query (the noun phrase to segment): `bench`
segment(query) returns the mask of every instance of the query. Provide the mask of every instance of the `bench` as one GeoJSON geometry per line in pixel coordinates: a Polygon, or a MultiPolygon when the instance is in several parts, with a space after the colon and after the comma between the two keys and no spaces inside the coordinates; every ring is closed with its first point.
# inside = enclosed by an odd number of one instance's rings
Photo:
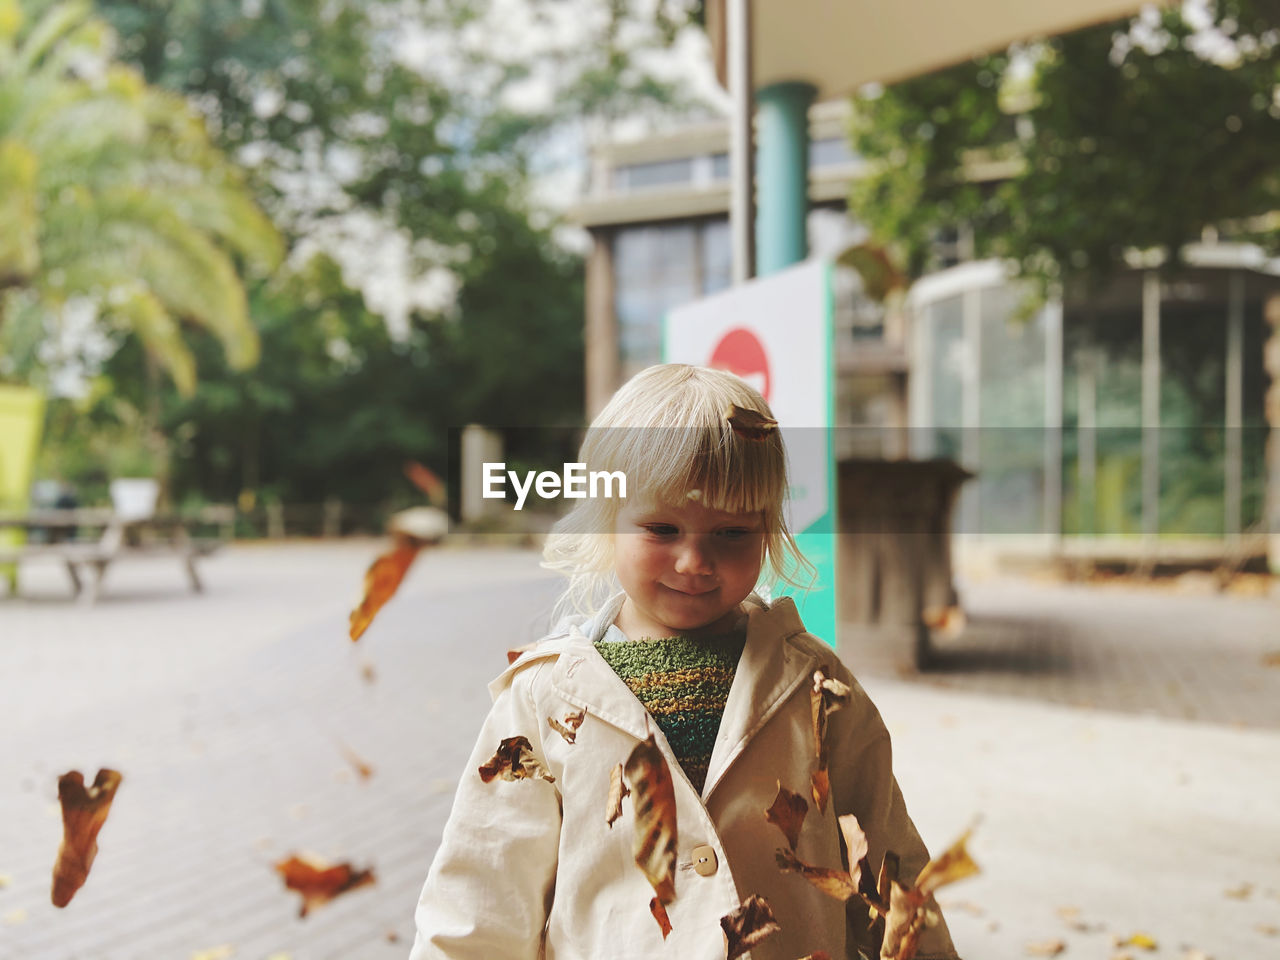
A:
{"type": "Polygon", "coordinates": [[[235,515],[232,507],[214,506],[189,516],[159,515],[144,517],[124,517],[108,509],[39,510],[18,514],[0,514],[0,529],[22,529],[28,536],[44,534],[54,538],[46,542],[28,542],[21,544],[0,544],[0,564],[22,564],[32,560],[50,560],[63,563],[71,580],[75,595],[92,604],[98,599],[107,570],[116,561],[133,557],[173,556],[183,563],[192,591],[203,592],[203,585],[196,566],[197,560],[216,551],[229,539],[235,515]],[[191,534],[191,527],[202,526],[220,527],[221,535],[196,537],[191,534]]]}

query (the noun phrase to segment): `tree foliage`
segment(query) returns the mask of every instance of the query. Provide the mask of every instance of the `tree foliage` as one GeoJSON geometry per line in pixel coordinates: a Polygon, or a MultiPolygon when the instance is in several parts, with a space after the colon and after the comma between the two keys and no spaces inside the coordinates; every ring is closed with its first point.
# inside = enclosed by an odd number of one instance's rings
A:
{"type": "Polygon", "coordinates": [[[1280,236],[1268,215],[1280,208],[1280,180],[1273,161],[1280,146],[1280,56],[1277,5],[1269,0],[1219,0],[1215,3],[1149,10],[1138,18],[1096,26],[901,83],[855,100],[854,148],[877,164],[873,173],[853,188],[849,206],[879,240],[896,250],[914,276],[928,267],[938,228],[965,224],[972,228],[976,255],[1009,257],[1046,286],[1078,278],[1100,282],[1125,262],[1126,250],[1159,248],[1175,263],[1180,248],[1212,228],[1278,248],[1280,236]]]}
{"type": "MultiPolygon", "coordinates": [[[[282,250],[276,230],[255,205],[237,171],[208,140],[201,122],[182,99],[147,85],[137,72],[111,59],[111,33],[83,0],[0,0],[0,313],[0,336],[11,320],[42,331],[55,327],[71,300],[88,301],[110,328],[135,335],[183,394],[194,390],[194,360],[185,340],[184,323],[198,324],[215,334],[233,365],[242,369],[258,359],[258,341],[249,317],[239,266],[244,262],[265,270],[278,263],[282,250]]],[[[9,376],[21,372],[5,350],[9,376]]]]}

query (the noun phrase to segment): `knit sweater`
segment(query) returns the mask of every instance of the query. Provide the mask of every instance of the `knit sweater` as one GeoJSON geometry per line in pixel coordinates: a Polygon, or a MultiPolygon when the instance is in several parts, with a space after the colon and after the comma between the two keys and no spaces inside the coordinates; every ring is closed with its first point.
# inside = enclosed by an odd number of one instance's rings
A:
{"type": "Polygon", "coordinates": [[[696,790],[702,792],[714,743],[745,640],[745,632],[739,632],[697,641],[682,636],[626,642],[597,641],[594,646],[650,713],[667,739],[678,761],[696,790]]]}

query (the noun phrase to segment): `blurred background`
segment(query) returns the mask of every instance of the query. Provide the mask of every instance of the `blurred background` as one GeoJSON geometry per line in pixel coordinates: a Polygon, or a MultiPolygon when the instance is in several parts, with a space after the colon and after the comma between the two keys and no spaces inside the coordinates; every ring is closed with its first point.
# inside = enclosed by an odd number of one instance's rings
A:
{"type": "MultiPolygon", "coordinates": [[[[665,315],[735,284],[729,22],[738,0],[0,0],[0,689],[16,747],[0,762],[0,957],[383,957],[407,953],[413,903],[504,650],[538,636],[557,584],[536,570],[538,537],[554,516],[465,496],[459,447],[517,469],[559,468],[581,428],[630,375],[662,358],[665,315]],[[47,905],[47,877],[59,834],[53,787],[61,771],[115,763],[127,776],[94,878],[64,915],[47,905]],[[454,536],[425,554],[359,648],[346,644],[346,617],[391,516],[429,501],[449,511],[454,536]],[[381,881],[300,922],[270,869],[272,859],[306,846],[377,865],[381,881]],[[379,771],[369,781],[342,759],[348,746],[379,771]]],[[[1014,5],[903,10],[903,39],[870,44],[857,6],[754,4],[758,107],[773,117],[784,92],[799,173],[799,255],[832,264],[833,435],[840,533],[839,650],[873,691],[895,736],[903,785],[930,847],[943,846],[980,811],[988,816],[973,850],[988,869],[947,912],[967,957],[1142,952],[1145,931],[1167,958],[1264,956],[1280,947],[1280,824],[1272,797],[1280,777],[1280,318],[1280,6],[1268,0],[1200,0],[1158,5],[1089,0],[1061,33],[1014,29],[1014,5]],[[921,60],[917,40],[973,29],[987,39],[921,60]],[[806,64],[814,77],[771,76],[781,62],[806,64]]]]}

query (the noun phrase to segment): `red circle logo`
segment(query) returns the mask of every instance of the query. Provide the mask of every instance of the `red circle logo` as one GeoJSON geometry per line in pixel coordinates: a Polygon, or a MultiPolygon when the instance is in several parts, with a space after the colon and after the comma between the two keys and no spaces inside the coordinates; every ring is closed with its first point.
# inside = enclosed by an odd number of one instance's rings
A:
{"type": "Polygon", "coordinates": [[[766,401],[770,400],[771,380],[767,355],[761,342],[754,334],[744,328],[735,328],[726,333],[715,346],[708,366],[735,374],[758,391],[766,401]]]}

